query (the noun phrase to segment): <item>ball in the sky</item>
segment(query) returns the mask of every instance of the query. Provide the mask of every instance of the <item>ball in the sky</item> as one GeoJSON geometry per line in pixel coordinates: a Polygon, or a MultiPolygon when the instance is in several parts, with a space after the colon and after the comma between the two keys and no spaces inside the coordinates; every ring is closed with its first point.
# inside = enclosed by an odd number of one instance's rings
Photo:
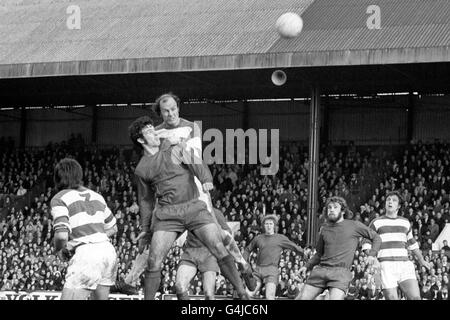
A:
{"type": "Polygon", "coordinates": [[[301,33],[303,26],[303,21],[301,17],[297,14],[292,12],[287,12],[289,13],[285,13],[278,18],[275,25],[278,32],[282,37],[287,38],[292,38],[296,37],[301,33]]]}

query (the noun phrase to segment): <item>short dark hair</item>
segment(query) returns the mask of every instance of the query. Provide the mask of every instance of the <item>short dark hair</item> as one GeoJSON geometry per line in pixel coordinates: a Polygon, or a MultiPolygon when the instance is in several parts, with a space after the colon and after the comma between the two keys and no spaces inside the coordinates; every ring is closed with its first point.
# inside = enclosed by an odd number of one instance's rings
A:
{"type": "Polygon", "coordinates": [[[385,200],[386,198],[385,202],[386,201],[388,197],[393,196],[397,196],[397,197],[399,200],[400,207],[403,207],[404,201],[404,200],[400,192],[396,190],[392,191],[390,191],[386,193],[386,197],[385,200]]]}
{"type": "Polygon", "coordinates": [[[138,118],[134,121],[131,124],[128,128],[129,136],[134,145],[141,149],[143,148],[141,144],[137,141],[139,138],[143,138],[142,131],[142,129],[148,125],[154,125],[153,120],[148,116],[143,116],[138,118]]]}
{"type": "Polygon", "coordinates": [[[172,98],[175,100],[178,108],[180,111],[181,102],[180,98],[176,95],[171,92],[169,92],[159,96],[155,101],[154,110],[158,116],[161,116],[160,105],[164,102],[168,100],[166,99],[172,98]]]}
{"type": "Polygon", "coordinates": [[[54,172],[54,180],[55,186],[57,190],[70,189],[78,189],[83,183],[83,170],[80,164],[74,159],[69,158],[61,159],[55,167],[54,172]]]}

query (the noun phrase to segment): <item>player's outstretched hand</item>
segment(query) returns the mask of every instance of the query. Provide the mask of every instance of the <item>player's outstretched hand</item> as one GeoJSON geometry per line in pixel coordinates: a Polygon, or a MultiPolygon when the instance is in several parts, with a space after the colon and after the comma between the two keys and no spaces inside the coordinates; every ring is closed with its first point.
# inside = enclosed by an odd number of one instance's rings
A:
{"type": "Polygon", "coordinates": [[[148,246],[149,246],[150,242],[150,237],[148,233],[144,231],[140,233],[136,239],[138,242],[138,250],[141,255],[148,246]]]}
{"type": "Polygon", "coordinates": [[[214,189],[214,187],[213,183],[208,182],[203,184],[203,189],[205,193],[209,192],[209,191],[214,189]]]}

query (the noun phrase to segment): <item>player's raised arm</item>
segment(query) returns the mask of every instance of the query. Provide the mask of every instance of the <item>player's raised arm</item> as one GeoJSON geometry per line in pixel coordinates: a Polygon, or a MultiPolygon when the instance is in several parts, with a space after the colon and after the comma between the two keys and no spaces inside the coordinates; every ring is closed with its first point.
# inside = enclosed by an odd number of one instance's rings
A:
{"type": "Polygon", "coordinates": [[[250,255],[256,248],[257,242],[257,238],[259,237],[255,237],[244,250],[243,256],[246,261],[249,261],[249,257],[250,255]]]}
{"type": "Polygon", "coordinates": [[[186,143],[182,143],[173,148],[172,157],[173,161],[177,161],[184,164],[188,167],[195,177],[197,177],[203,185],[206,183],[212,184],[213,180],[212,175],[207,165],[203,160],[203,159],[198,157],[192,150],[186,147],[186,143]]]}
{"type": "Polygon", "coordinates": [[[281,240],[282,238],[281,244],[280,244],[283,249],[287,249],[296,251],[298,253],[303,254],[304,250],[299,246],[292,241],[287,238],[286,236],[282,235],[281,240]]]}

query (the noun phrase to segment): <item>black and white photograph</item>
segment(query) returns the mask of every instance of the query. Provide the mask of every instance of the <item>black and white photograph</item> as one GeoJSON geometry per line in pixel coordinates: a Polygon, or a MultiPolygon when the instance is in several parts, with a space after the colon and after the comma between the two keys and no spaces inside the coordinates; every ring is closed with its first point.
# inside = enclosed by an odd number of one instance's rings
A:
{"type": "Polygon", "coordinates": [[[126,300],[130,301],[155,300],[148,304],[174,318],[274,318],[317,299],[323,308],[335,300],[344,300],[351,309],[359,304],[372,308],[381,300],[449,300],[450,235],[450,0],[0,0],[0,304],[18,300],[126,300]]]}

